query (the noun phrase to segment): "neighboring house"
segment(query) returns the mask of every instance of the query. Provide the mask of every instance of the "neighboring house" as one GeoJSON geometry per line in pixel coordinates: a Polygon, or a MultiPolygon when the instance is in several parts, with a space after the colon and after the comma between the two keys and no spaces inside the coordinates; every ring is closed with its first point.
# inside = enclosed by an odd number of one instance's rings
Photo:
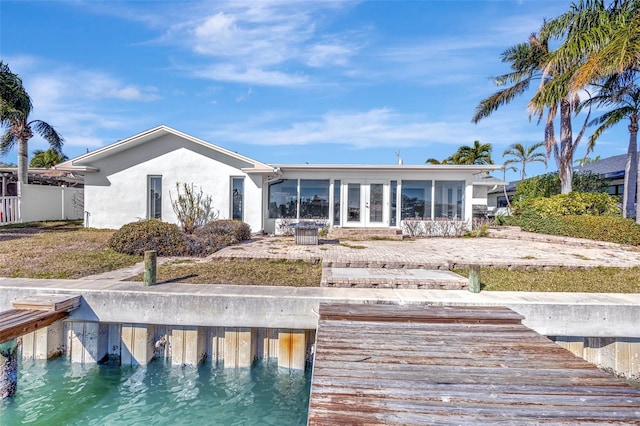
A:
{"type": "Polygon", "coordinates": [[[486,206],[487,190],[495,184],[476,177],[501,166],[411,165],[313,165],[269,164],[256,161],[165,126],[159,126],[58,165],[56,169],[85,174],[85,225],[100,228],[118,228],[127,223],[148,218],[159,218],[168,222],[177,222],[171,201],[176,197],[176,183],[191,184],[213,198],[213,206],[219,210],[220,218],[230,218],[242,220],[250,225],[253,232],[277,233],[288,223],[306,219],[320,221],[334,227],[401,227],[401,221],[406,218],[429,220],[441,218],[470,221],[476,201],[486,206]]]}
{"type": "Polygon", "coordinates": [[[588,171],[602,176],[610,181],[608,192],[610,195],[614,195],[622,197],[624,189],[624,182],[627,154],[620,155],[609,157],[592,162],[576,168],[574,170],[575,173],[586,172],[588,171]]]}
{"type": "Polygon", "coordinates": [[[0,224],[48,220],[75,219],[83,219],[83,177],[67,171],[39,168],[28,168],[28,184],[20,186],[17,181],[17,167],[0,167],[0,224]]]}
{"type": "MultiPolygon", "coordinates": [[[[600,175],[609,180],[608,194],[622,197],[624,188],[624,180],[627,154],[620,155],[609,157],[589,163],[579,167],[574,168],[574,174],[585,172],[590,172],[600,175]]],[[[505,190],[501,187],[489,191],[487,202],[490,211],[493,209],[507,208],[507,203],[505,195],[505,190]]],[[[507,196],[511,199],[516,191],[516,185],[519,181],[508,182],[506,189],[507,196]]]]}

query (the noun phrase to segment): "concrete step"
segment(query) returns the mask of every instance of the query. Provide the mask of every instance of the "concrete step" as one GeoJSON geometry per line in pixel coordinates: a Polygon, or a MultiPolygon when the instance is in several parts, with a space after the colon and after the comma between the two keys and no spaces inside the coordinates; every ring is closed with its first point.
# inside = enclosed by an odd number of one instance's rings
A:
{"type": "Polygon", "coordinates": [[[452,272],[447,270],[419,269],[405,268],[401,269],[387,268],[352,268],[324,267],[321,282],[322,287],[372,288],[424,289],[453,290],[468,289],[468,279],[452,272]]]}
{"type": "Polygon", "coordinates": [[[365,240],[377,239],[398,240],[403,240],[403,234],[401,229],[391,228],[333,228],[328,235],[329,238],[336,239],[365,240]]]}

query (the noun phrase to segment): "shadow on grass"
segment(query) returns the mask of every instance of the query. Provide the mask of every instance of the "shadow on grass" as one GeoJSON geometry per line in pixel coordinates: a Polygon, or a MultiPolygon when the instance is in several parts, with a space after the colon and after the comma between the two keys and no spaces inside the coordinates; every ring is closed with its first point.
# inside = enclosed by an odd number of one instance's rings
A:
{"type": "Polygon", "coordinates": [[[165,284],[176,283],[185,282],[185,280],[187,280],[191,278],[198,277],[198,275],[196,274],[191,274],[180,277],[178,277],[171,279],[157,282],[156,285],[165,284]]]}

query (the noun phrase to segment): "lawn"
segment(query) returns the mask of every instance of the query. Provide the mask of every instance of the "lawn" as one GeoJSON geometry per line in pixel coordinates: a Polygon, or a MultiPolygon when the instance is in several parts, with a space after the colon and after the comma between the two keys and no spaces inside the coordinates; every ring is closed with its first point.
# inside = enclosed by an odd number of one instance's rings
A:
{"type": "MultiPolygon", "coordinates": [[[[213,260],[208,262],[180,261],[159,265],[157,272],[157,282],[181,282],[197,284],[206,283],[244,285],[265,285],[307,287],[316,287],[320,285],[322,269],[320,264],[314,264],[302,261],[272,260],[213,260]]],[[[142,273],[133,279],[142,281],[142,273]]]]}
{"type": "MultiPolygon", "coordinates": [[[[582,292],[605,293],[640,293],[640,267],[626,269],[601,267],[585,270],[566,270],[562,269],[545,271],[531,271],[496,269],[481,269],[481,291],[512,291],[535,292],[582,292]]],[[[468,276],[468,270],[457,270],[456,272],[464,276],[468,276]]]]}
{"type": "Polygon", "coordinates": [[[84,229],[81,221],[62,221],[0,226],[0,276],[9,277],[38,278],[76,278],[130,266],[140,261],[140,257],[121,254],[107,248],[107,242],[114,231],[108,230],[84,229]]]}

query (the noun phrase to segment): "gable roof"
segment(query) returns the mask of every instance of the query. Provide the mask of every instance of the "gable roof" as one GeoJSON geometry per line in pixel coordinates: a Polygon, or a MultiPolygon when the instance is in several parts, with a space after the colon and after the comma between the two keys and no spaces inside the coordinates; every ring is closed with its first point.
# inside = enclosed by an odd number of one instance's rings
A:
{"type": "Polygon", "coordinates": [[[249,173],[260,173],[273,172],[273,167],[212,144],[203,140],[189,135],[164,125],[161,125],[98,149],[62,163],[56,166],[55,169],[82,172],[94,172],[99,171],[90,164],[97,160],[102,159],[142,144],[154,139],[167,135],[173,135],[214,151],[242,161],[250,164],[253,166],[242,170],[249,173]]]}
{"type": "Polygon", "coordinates": [[[625,173],[627,154],[620,155],[609,157],[586,164],[575,169],[576,174],[577,173],[588,171],[597,174],[602,175],[606,178],[611,179],[623,178],[625,173]]]}

